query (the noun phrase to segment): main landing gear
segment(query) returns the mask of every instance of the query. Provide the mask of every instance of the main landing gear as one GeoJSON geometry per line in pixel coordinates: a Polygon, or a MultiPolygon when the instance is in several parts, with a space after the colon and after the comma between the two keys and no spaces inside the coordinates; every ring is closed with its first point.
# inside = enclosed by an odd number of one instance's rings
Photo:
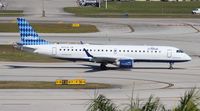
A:
{"type": "Polygon", "coordinates": [[[170,62],[169,65],[169,69],[172,70],[173,68],[174,63],[172,62],[170,62]]]}
{"type": "Polygon", "coordinates": [[[102,70],[106,70],[107,69],[106,65],[108,64],[105,63],[101,63],[100,66],[101,71],[102,70]]]}

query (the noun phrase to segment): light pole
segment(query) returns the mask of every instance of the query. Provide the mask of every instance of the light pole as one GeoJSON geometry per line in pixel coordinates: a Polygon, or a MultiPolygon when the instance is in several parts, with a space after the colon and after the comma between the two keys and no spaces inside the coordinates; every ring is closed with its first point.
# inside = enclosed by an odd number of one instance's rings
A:
{"type": "Polygon", "coordinates": [[[109,1],[105,0],[105,6],[106,10],[108,7],[107,4],[108,6],[107,2],[109,1]]]}
{"type": "Polygon", "coordinates": [[[99,1],[99,8],[101,8],[101,0],[97,0],[99,1]]]}
{"type": "Polygon", "coordinates": [[[45,17],[45,13],[44,2],[46,1],[43,0],[42,3],[42,17],[45,17]]]}

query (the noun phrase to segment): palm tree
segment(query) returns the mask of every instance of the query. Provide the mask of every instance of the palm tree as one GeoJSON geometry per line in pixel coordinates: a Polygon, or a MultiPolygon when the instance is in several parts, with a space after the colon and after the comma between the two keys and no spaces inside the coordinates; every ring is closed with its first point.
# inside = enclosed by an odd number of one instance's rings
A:
{"type": "Polygon", "coordinates": [[[161,111],[165,110],[164,106],[160,103],[160,101],[158,97],[155,98],[151,95],[148,100],[144,105],[142,108],[142,111],[161,111]]]}
{"type": "Polygon", "coordinates": [[[160,101],[159,98],[155,98],[152,96],[151,96],[147,99],[149,100],[144,103],[141,103],[141,102],[138,97],[136,100],[132,99],[131,100],[131,104],[130,104],[126,107],[125,107],[124,111],[166,111],[163,105],[159,103],[161,102],[160,101]]]}
{"type": "Polygon", "coordinates": [[[112,103],[110,99],[107,98],[103,95],[99,95],[98,97],[92,100],[90,105],[89,106],[87,110],[90,111],[119,111],[117,107],[114,103],[112,103]]]}
{"type": "Polygon", "coordinates": [[[199,90],[197,92],[196,88],[194,88],[189,91],[185,92],[184,96],[180,98],[180,102],[179,100],[180,103],[178,105],[173,111],[200,111],[199,107],[200,103],[200,99],[199,90]]]}
{"type": "MultiPolygon", "coordinates": [[[[139,98],[134,99],[133,97],[133,93],[131,99],[130,104],[129,104],[125,107],[123,111],[200,111],[199,107],[200,105],[200,90],[197,91],[196,88],[194,88],[189,91],[185,92],[184,96],[180,98],[180,102],[177,107],[176,107],[172,110],[166,110],[164,106],[164,105],[161,104],[159,98],[155,98],[152,96],[149,97],[147,101],[142,103],[139,98]]],[[[90,105],[87,110],[90,111],[120,111],[117,106],[114,103],[113,104],[111,100],[107,98],[103,95],[99,95],[98,97],[92,100],[90,105]]]]}

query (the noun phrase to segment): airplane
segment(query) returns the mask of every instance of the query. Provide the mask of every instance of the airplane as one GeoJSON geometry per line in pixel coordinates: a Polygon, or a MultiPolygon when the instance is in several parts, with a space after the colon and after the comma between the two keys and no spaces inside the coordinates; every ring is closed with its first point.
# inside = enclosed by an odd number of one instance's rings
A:
{"type": "Polygon", "coordinates": [[[28,21],[25,20],[25,18],[17,18],[17,21],[21,38],[20,42],[17,42],[15,47],[24,51],[50,56],[59,59],[77,61],[86,61],[91,62],[100,63],[100,69],[102,70],[106,70],[107,68],[106,64],[112,64],[116,66],[121,69],[129,69],[134,68],[134,63],[139,62],[160,62],[169,63],[169,69],[173,69],[173,64],[179,62],[184,62],[191,61],[191,57],[178,48],[167,46],[156,46],[134,45],[101,45],[85,44],[82,42],[79,44],[67,44],[51,43],[41,38],[38,34],[33,28],[28,21]]]}

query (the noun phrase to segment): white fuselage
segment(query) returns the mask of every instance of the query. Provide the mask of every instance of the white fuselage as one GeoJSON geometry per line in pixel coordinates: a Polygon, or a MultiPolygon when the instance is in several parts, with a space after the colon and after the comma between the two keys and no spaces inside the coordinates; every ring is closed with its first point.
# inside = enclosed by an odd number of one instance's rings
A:
{"type": "Polygon", "coordinates": [[[86,53],[83,49],[85,48],[90,54],[96,57],[118,58],[121,59],[121,58],[126,59],[131,59],[135,62],[183,62],[190,61],[191,59],[187,54],[178,49],[174,47],[162,46],[143,46],[117,45],[101,45],[81,44],[48,44],[46,45],[29,45],[23,46],[25,50],[26,49],[25,47],[33,48],[36,50],[32,51],[35,53],[42,54],[50,56],[61,59],[75,60],[84,60],[91,61],[91,57],[88,57],[86,53]]]}

